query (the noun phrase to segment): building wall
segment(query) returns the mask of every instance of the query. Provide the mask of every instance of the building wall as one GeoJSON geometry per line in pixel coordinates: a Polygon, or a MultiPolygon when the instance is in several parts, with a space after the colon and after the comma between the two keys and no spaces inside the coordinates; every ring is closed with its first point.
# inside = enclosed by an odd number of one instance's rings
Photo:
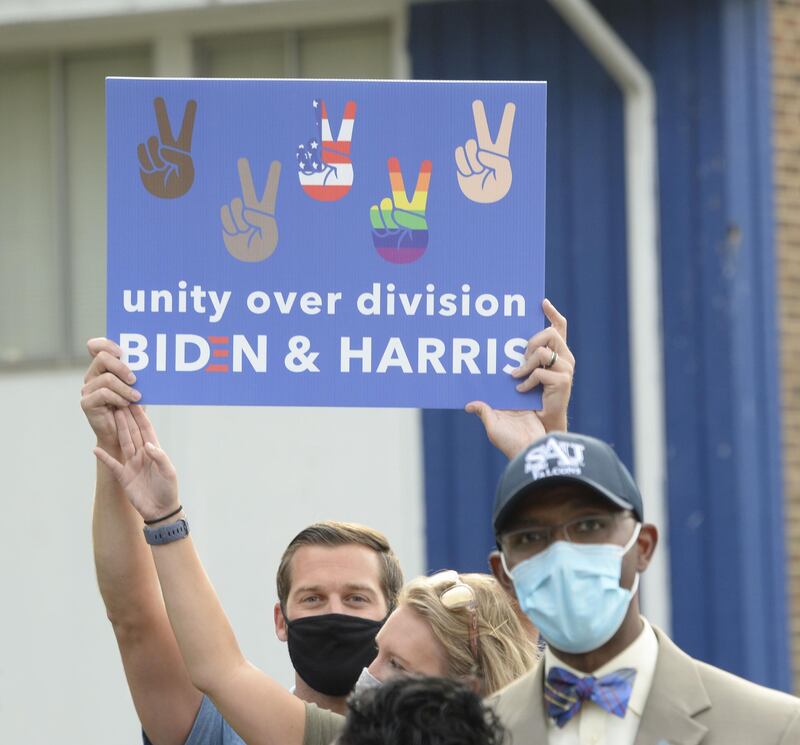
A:
{"type": "MultiPolygon", "coordinates": [[[[6,528],[0,546],[0,573],[4,589],[0,625],[0,742],[39,745],[66,741],[93,744],[142,742],[115,643],[96,587],[90,533],[94,473],[93,440],[78,404],[85,366],[84,337],[104,333],[105,240],[103,78],[106,74],[207,75],[346,77],[364,68],[377,77],[402,76],[402,21],[393,2],[268,2],[221,6],[214,2],[41,1],[0,3],[0,213],[0,406],[4,424],[0,433],[0,504],[6,528]]],[[[408,577],[425,570],[421,425],[418,411],[408,410],[151,407],[162,443],[176,463],[194,538],[247,657],[288,686],[293,678],[286,650],[273,633],[274,574],[282,549],[301,528],[318,519],[331,518],[363,522],[387,532],[408,577]]]]}
{"type": "Polygon", "coordinates": [[[800,0],[772,0],[772,61],[774,128],[774,156],[780,315],[783,430],[784,479],[786,499],[786,536],[790,567],[789,572],[792,658],[796,693],[800,691],[800,364],[800,222],[800,76],[800,0]]]}
{"type": "MultiPolygon", "coordinates": [[[[68,218],[69,235],[43,224],[49,207],[68,216],[102,215],[102,188],[59,206],[74,161],[87,181],[100,182],[103,171],[90,154],[98,121],[79,118],[103,103],[88,91],[106,49],[130,49],[138,66],[143,51],[152,73],[165,75],[228,70],[267,75],[262,32],[286,45],[283,64],[298,64],[299,36],[318,50],[330,24],[388,23],[387,69],[404,77],[402,3],[376,0],[289,0],[244,4],[154,0],[132,4],[123,0],[13,0],[0,5],[0,96],[23,87],[32,125],[70,89],[82,95],[61,108],[77,138],[62,167],[65,181],[31,167],[38,142],[57,149],[68,133],[57,125],[42,131],[31,125],[28,142],[4,136],[8,109],[0,105],[0,161],[21,157],[20,174],[54,183],[52,207],[42,194],[32,229],[48,257],[63,260],[55,245],[90,246],[72,265],[82,291],[73,299],[60,271],[53,274],[53,287],[34,287],[9,303],[20,282],[10,282],[9,256],[24,269],[32,262],[24,243],[2,234],[27,205],[14,209],[0,177],[0,366],[0,408],[5,426],[0,437],[0,503],[8,530],[0,546],[0,571],[5,587],[0,638],[0,742],[46,743],[80,738],[82,742],[138,742],[135,720],[112,636],[95,587],[89,533],[93,470],[91,438],[77,404],[84,362],[78,361],[81,331],[102,333],[102,301],[88,299],[104,282],[91,256],[102,249],[103,226],[68,218]],[[73,341],[55,356],[40,335],[74,320],[73,341]],[[3,321],[33,327],[7,346],[3,321]],[[46,61],[22,81],[11,68],[32,59],[46,61]],[[54,70],[67,87],[49,86],[54,70]],[[241,35],[246,30],[257,43],[248,47],[241,35]],[[37,99],[29,94],[38,86],[47,94],[37,99]]],[[[273,572],[281,549],[298,528],[321,516],[357,519],[388,531],[409,577],[425,568],[420,424],[417,412],[379,411],[181,408],[152,411],[164,443],[178,465],[197,543],[246,653],[255,663],[289,683],[290,667],[271,630],[273,572]]],[[[717,60],[701,56],[722,3],[661,2],[631,3],[598,2],[629,39],[661,73],[670,103],[661,122],[672,135],[662,172],[666,225],[672,228],[664,247],[674,264],[685,261],[686,281],[677,276],[667,296],[683,298],[680,332],[671,336],[672,379],[680,394],[674,417],[708,392],[695,382],[699,352],[710,347],[720,326],[695,326],[703,310],[689,290],[707,271],[692,257],[713,257],[725,234],[725,220],[692,213],[690,205],[719,205],[720,196],[706,186],[726,159],[709,145],[721,138],[708,105],[719,86],[717,60]],[[702,241],[687,239],[707,221],[702,241]],[[701,163],[687,158],[695,151],[707,157],[701,163]]],[[[565,96],[559,114],[575,124],[566,132],[553,131],[556,158],[564,161],[576,139],[575,162],[595,162],[600,151],[613,192],[611,209],[593,197],[604,190],[600,181],[584,181],[580,169],[554,170],[550,183],[564,199],[581,187],[587,211],[575,224],[564,209],[548,220],[551,247],[583,252],[600,232],[618,262],[625,232],[622,226],[619,95],[562,27],[553,32],[559,47],[570,46],[565,66],[546,43],[528,44],[526,33],[541,33],[540,20],[528,3],[526,26],[490,7],[463,16],[479,29],[491,23],[514,44],[474,46],[481,33],[453,37],[443,22],[432,31],[463,47],[464,62],[455,52],[442,56],[442,76],[467,77],[468,64],[484,65],[471,78],[511,67],[516,49],[522,60],[517,75],[549,69],[581,95],[565,96]],[[579,125],[601,119],[610,145],[594,151],[579,125]],[[590,108],[583,119],[580,101],[590,108]]],[[[795,216],[800,201],[797,66],[800,62],[797,2],[773,2],[776,161],[783,338],[784,451],[792,573],[793,631],[796,681],[800,671],[800,381],[793,367],[799,347],[800,223],[795,216]]],[[[700,501],[712,492],[697,475],[729,453],[690,421],[673,439],[672,459],[679,458],[690,500],[676,512],[674,533],[690,531],[705,546],[713,504],[700,501]]],[[[584,363],[576,383],[576,416],[583,428],[615,438],[626,456],[627,383],[610,387],[584,363]],[[598,401],[618,412],[612,423],[594,404],[598,401]]],[[[625,353],[625,304],[603,301],[605,330],[619,327],[622,333],[598,335],[578,322],[571,333],[579,356],[606,374],[625,353]],[[591,345],[610,337],[611,363],[598,365],[591,345]]],[[[465,451],[453,433],[482,438],[477,422],[460,420],[425,445],[432,466],[448,453],[463,461],[465,451]]],[[[568,313],[595,296],[590,288],[564,284],[555,298],[568,313]]],[[[575,264],[607,261],[602,253],[556,257],[565,276],[575,264]]],[[[462,501],[458,526],[477,523],[476,515],[462,501]]],[[[699,563],[693,574],[728,593],[699,563]]],[[[706,585],[680,587],[683,596],[697,597],[706,585]]],[[[743,615],[719,607],[722,624],[743,615]]],[[[486,455],[488,473],[499,468],[496,455],[486,455]]],[[[713,637],[718,626],[709,620],[702,629],[713,637]]],[[[448,556],[461,557],[458,546],[447,546],[448,556]]],[[[702,379],[726,392],[710,373],[702,379]]],[[[710,413],[698,405],[696,417],[707,420],[710,413]]],[[[479,545],[481,567],[488,541],[479,545]]],[[[576,281],[594,282],[589,271],[576,281]]],[[[758,637],[745,627],[742,639],[758,637]]],[[[740,490],[751,503],[753,489],[740,490]]]]}
{"type": "MultiPolygon", "coordinates": [[[[657,98],[661,278],[667,441],[667,519],[661,522],[660,556],[669,550],[672,636],[691,655],[760,683],[787,690],[792,688],[789,666],[778,370],[768,362],[778,358],[770,134],[769,5],[758,0],[594,0],[593,4],[651,73],[657,98]]],[[[638,311],[626,303],[623,123],[620,91],[547,2],[463,0],[413,5],[411,44],[415,75],[432,78],[548,80],[547,294],[569,319],[569,341],[578,359],[570,426],[613,442],[624,461],[631,462],[627,318],[638,311]]],[[[498,466],[478,430],[452,412],[425,412],[426,437],[443,443],[427,470],[428,547],[438,564],[480,566],[491,543],[485,498],[498,466]],[[461,519],[445,521],[438,516],[451,513],[456,505],[461,519]]],[[[651,572],[641,582],[645,610],[651,572]]]]}
{"type": "MultiPolygon", "coordinates": [[[[300,529],[319,519],[353,520],[381,529],[390,537],[408,577],[424,571],[419,414],[410,410],[151,407],[151,414],[163,445],[176,464],[182,496],[198,550],[227,611],[244,653],[257,665],[290,686],[292,675],[286,648],[273,635],[272,608],[276,599],[274,576],[283,548],[300,529]]],[[[0,552],[3,593],[0,641],[0,742],[42,745],[58,742],[80,742],[89,745],[142,742],[113,637],[95,583],[90,534],[94,473],[93,438],[78,405],[83,369],[0,375],[2,491],[0,502],[5,527],[0,552]]]]}
{"type": "MultiPolygon", "coordinates": [[[[45,21],[55,19],[90,19],[108,16],[120,16],[130,20],[131,16],[153,13],[176,12],[206,10],[213,6],[238,13],[248,5],[257,10],[267,8],[271,14],[274,10],[279,12],[287,6],[316,6],[315,11],[323,4],[334,5],[329,0],[250,0],[4,0],[0,6],[0,23],[23,23],[45,21]]],[[[341,7],[354,4],[347,0],[333,0],[341,7]]],[[[376,0],[375,5],[386,5],[380,0],[376,0]]],[[[319,20],[319,13],[315,12],[315,18],[319,20]]]]}

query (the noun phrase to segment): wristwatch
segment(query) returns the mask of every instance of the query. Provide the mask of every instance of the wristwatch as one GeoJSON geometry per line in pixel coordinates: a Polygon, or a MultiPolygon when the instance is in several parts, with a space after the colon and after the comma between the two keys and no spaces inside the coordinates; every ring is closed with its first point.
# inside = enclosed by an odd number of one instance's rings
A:
{"type": "Polygon", "coordinates": [[[175,522],[164,525],[157,528],[152,528],[148,526],[144,526],[144,533],[146,541],[149,545],[162,545],[185,538],[189,535],[189,525],[187,519],[181,518],[175,522]]]}

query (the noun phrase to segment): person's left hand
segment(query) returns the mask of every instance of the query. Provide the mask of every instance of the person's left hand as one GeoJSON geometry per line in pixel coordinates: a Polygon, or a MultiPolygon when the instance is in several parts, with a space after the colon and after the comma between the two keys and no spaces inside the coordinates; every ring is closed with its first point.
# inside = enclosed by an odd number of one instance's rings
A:
{"type": "Polygon", "coordinates": [[[99,446],[94,449],[95,456],[108,467],[121,486],[132,505],[145,520],[152,520],[175,510],[178,506],[177,474],[168,456],[160,447],[155,431],[142,407],[136,404],[123,409],[116,409],[114,413],[123,463],[120,462],[99,446]]]}
{"type": "Polygon", "coordinates": [[[573,379],[575,360],[566,342],[567,332],[567,321],[546,298],[541,306],[551,325],[531,338],[528,343],[523,364],[511,374],[521,381],[516,389],[525,393],[542,384],[542,409],[538,411],[496,410],[483,401],[472,401],[466,405],[465,410],[480,417],[490,441],[511,460],[530,444],[550,431],[567,431],[567,411],[573,379]],[[554,351],[557,356],[551,365],[554,351]]]}

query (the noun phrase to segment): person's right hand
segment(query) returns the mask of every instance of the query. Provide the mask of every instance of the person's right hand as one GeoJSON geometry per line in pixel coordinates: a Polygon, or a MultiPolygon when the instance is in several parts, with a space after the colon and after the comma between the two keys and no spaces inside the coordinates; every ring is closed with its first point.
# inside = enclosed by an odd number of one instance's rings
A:
{"type": "Polygon", "coordinates": [[[127,407],[141,398],[141,394],[131,386],[137,378],[125,363],[121,361],[122,350],[111,340],[102,337],[90,339],[87,343],[88,350],[93,359],[84,378],[84,385],[81,391],[81,406],[97,438],[97,445],[114,453],[119,447],[118,435],[114,415],[116,409],[127,407]]]}
{"type": "Polygon", "coordinates": [[[142,407],[135,405],[125,409],[117,409],[114,414],[122,463],[101,447],[94,448],[94,454],[109,469],[124,491],[133,506],[145,520],[152,520],[174,511],[178,506],[177,473],[166,453],[161,449],[154,429],[142,407]]]}

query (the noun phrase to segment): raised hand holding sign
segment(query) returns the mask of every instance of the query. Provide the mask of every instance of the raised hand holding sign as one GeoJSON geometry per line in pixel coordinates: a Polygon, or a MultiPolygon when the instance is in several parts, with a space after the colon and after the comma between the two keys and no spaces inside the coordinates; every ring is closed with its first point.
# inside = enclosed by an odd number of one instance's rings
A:
{"type": "Polygon", "coordinates": [[[534,441],[549,431],[567,431],[566,414],[571,393],[575,362],[575,358],[567,344],[567,321],[549,300],[545,299],[542,304],[542,310],[552,325],[530,338],[526,347],[524,360],[511,374],[518,381],[517,390],[521,393],[526,393],[541,385],[542,409],[537,411],[495,409],[484,401],[473,401],[467,404],[466,411],[478,415],[484,426],[489,440],[511,460],[534,441]]]}
{"type": "Polygon", "coordinates": [[[481,100],[475,100],[472,107],[477,139],[468,139],[464,146],[458,146],[455,151],[455,158],[458,171],[457,176],[462,193],[470,200],[480,203],[493,203],[502,199],[509,191],[512,181],[512,171],[509,157],[510,143],[516,107],[514,103],[506,103],[497,139],[492,140],[489,130],[484,105],[481,100]]]}
{"type": "Polygon", "coordinates": [[[235,258],[244,262],[258,262],[269,258],[275,251],[278,241],[278,226],[274,215],[281,168],[281,162],[276,160],[271,163],[266,185],[260,199],[257,197],[249,162],[246,158],[240,158],[237,163],[243,200],[237,197],[232,200],[230,205],[223,205],[220,212],[223,229],[223,239],[229,253],[235,258]]]}
{"type": "Polygon", "coordinates": [[[93,450],[97,458],[108,467],[133,506],[146,520],[155,519],[174,510],[178,506],[177,475],[173,465],[160,446],[156,433],[143,408],[139,406],[131,406],[125,409],[115,409],[114,414],[117,429],[121,462],[100,446],[93,450]]]}
{"type": "Polygon", "coordinates": [[[403,264],[415,261],[426,251],[428,243],[428,226],[425,214],[432,167],[432,162],[428,160],[422,161],[413,197],[409,202],[398,158],[393,157],[388,159],[388,166],[392,197],[383,198],[379,205],[373,205],[370,210],[374,246],[381,257],[392,263],[403,264]]]}
{"type": "Polygon", "coordinates": [[[147,141],[147,145],[139,144],[137,152],[140,164],[140,177],[147,191],[159,198],[177,198],[187,193],[193,184],[195,175],[194,165],[190,154],[197,103],[190,99],[186,104],[179,136],[176,140],[173,135],[164,99],[159,97],[154,100],[154,106],[159,133],[159,137],[152,136],[147,141]]]}

